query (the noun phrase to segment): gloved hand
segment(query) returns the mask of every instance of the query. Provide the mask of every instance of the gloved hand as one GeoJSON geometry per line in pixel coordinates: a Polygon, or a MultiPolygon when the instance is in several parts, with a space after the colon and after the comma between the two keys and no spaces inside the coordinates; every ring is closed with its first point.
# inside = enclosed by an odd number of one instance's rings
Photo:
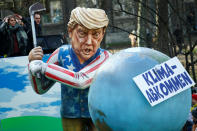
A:
{"type": "Polygon", "coordinates": [[[37,75],[41,73],[42,74],[44,74],[45,73],[47,65],[47,63],[45,63],[41,60],[34,60],[32,61],[31,61],[29,65],[29,69],[33,76],[39,76],[37,75]]]}

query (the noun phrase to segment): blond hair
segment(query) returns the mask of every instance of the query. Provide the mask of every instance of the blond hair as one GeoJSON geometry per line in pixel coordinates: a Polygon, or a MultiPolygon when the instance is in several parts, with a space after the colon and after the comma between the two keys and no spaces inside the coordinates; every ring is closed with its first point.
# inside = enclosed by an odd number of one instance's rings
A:
{"type": "Polygon", "coordinates": [[[89,29],[96,29],[104,27],[107,27],[109,22],[109,20],[104,10],[100,9],[92,8],[88,8],[76,7],[78,8],[73,9],[71,13],[70,19],[68,23],[68,28],[70,29],[74,29],[75,25],[77,24],[82,25],[89,29]]]}

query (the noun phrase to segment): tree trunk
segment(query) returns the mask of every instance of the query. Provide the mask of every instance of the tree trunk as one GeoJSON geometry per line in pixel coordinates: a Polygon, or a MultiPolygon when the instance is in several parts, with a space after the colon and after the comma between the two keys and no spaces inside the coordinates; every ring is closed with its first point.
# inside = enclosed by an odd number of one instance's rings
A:
{"type": "Polygon", "coordinates": [[[158,44],[158,49],[165,54],[169,56],[170,56],[169,44],[168,31],[168,5],[167,1],[161,0],[157,0],[158,10],[158,17],[159,15],[158,20],[158,42],[157,46],[158,44]]]}
{"type": "Polygon", "coordinates": [[[138,19],[137,28],[137,35],[141,37],[139,38],[138,39],[138,45],[141,47],[147,47],[147,44],[145,40],[146,38],[146,24],[145,20],[144,20],[140,17],[145,17],[146,15],[146,7],[141,3],[144,3],[145,5],[146,1],[147,0],[139,0],[138,17],[139,15],[138,19]],[[142,38],[144,39],[141,39],[142,38]]]}

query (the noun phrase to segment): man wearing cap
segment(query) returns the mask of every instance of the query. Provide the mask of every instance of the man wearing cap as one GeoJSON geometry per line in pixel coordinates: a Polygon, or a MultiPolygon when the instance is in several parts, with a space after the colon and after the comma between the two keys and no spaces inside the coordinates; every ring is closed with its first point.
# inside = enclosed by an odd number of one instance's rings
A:
{"type": "Polygon", "coordinates": [[[109,21],[106,14],[104,10],[92,8],[84,8],[78,7],[73,9],[71,13],[70,19],[68,23],[68,31],[71,45],[65,45],[57,49],[53,53],[48,60],[47,63],[42,62],[43,52],[41,47],[37,47],[31,50],[28,57],[30,62],[29,67],[29,73],[32,86],[36,93],[41,94],[45,93],[56,81],[61,83],[61,111],[62,123],[64,131],[83,131],[87,129],[91,131],[96,130],[91,120],[90,115],[88,109],[88,93],[89,87],[93,79],[98,68],[109,58],[110,54],[109,52],[100,48],[100,44],[104,36],[105,31],[109,21]]]}

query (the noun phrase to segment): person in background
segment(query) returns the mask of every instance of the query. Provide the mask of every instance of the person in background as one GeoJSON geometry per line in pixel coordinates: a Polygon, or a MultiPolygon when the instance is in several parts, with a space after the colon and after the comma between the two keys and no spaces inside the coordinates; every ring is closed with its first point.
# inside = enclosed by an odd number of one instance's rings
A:
{"type": "Polygon", "coordinates": [[[148,48],[152,48],[153,46],[152,42],[153,44],[153,39],[151,31],[147,28],[146,31],[146,38],[147,46],[148,48]]]}
{"type": "Polygon", "coordinates": [[[12,15],[9,16],[4,18],[4,20],[0,27],[0,32],[3,37],[2,36],[1,48],[3,47],[4,49],[2,50],[4,50],[3,54],[9,56],[20,56],[27,55],[27,48],[28,38],[26,33],[23,27],[16,22],[16,18],[12,15]]]}
{"type": "Polygon", "coordinates": [[[192,109],[192,116],[193,120],[192,131],[197,131],[197,111],[196,107],[193,111],[192,109]]]}
{"type": "Polygon", "coordinates": [[[131,41],[131,47],[138,47],[137,40],[137,38],[135,34],[137,33],[135,31],[131,31],[133,32],[129,35],[129,37],[131,41]]]}
{"type": "Polygon", "coordinates": [[[34,16],[35,24],[36,36],[41,36],[42,34],[41,20],[41,17],[39,13],[35,13],[34,16]]]}
{"type": "Polygon", "coordinates": [[[0,17],[0,26],[3,22],[1,18],[0,17]]]}
{"type": "MultiPolygon", "coordinates": [[[[27,34],[29,42],[28,40],[28,48],[27,46],[28,50],[28,52],[29,54],[30,50],[34,48],[33,42],[33,38],[32,31],[31,21],[29,17],[28,18],[24,18],[20,15],[19,14],[15,14],[15,17],[19,19],[24,24],[24,28],[27,34]]],[[[36,37],[41,36],[42,36],[42,32],[41,19],[41,15],[39,13],[35,13],[34,16],[34,22],[36,34],[36,37]]]]}
{"type": "Polygon", "coordinates": [[[192,106],[190,111],[189,116],[186,122],[182,131],[193,131],[194,127],[195,129],[197,125],[196,126],[197,123],[196,122],[197,118],[196,120],[197,116],[196,114],[197,104],[197,94],[193,93],[195,94],[192,94],[192,106]]]}
{"type": "Polygon", "coordinates": [[[30,62],[29,67],[29,74],[32,86],[36,93],[42,94],[49,90],[50,88],[56,81],[61,83],[61,111],[62,123],[64,131],[86,131],[87,129],[90,131],[95,131],[96,129],[91,120],[88,108],[88,95],[89,87],[97,71],[102,64],[108,59],[111,54],[107,51],[100,48],[100,44],[104,36],[107,27],[109,22],[108,18],[104,10],[100,9],[90,8],[84,8],[78,7],[73,9],[71,13],[70,19],[68,23],[68,31],[71,45],[65,45],[57,49],[50,57],[47,63],[42,62],[43,52],[42,47],[37,47],[31,50],[28,57],[30,62]]]}
{"type": "Polygon", "coordinates": [[[197,109],[197,94],[192,94],[192,106],[191,110],[195,109],[196,107],[197,109]]]}
{"type": "MultiPolygon", "coordinates": [[[[0,58],[4,58],[4,47],[6,47],[2,44],[4,44],[3,40],[3,36],[1,32],[0,33],[0,58]]],[[[0,27],[3,22],[2,19],[0,19],[0,27]]]]}

